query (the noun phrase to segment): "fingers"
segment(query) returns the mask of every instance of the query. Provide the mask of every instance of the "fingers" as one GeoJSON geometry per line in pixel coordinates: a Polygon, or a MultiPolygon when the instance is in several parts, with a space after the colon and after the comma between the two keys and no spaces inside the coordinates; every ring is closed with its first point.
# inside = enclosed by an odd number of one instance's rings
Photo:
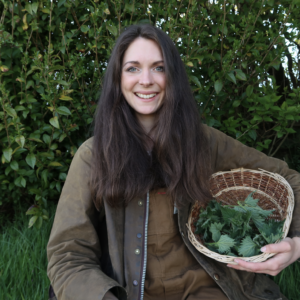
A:
{"type": "Polygon", "coordinates": [[[234,265],[228,264],[227,266],[234,269],[239,270],[250,272],[261,273],[268,274],[274,276],[278,274],[282,269],[278,261],[272,259],[262,263],[259,263],[247,262],[241,259],[235,259],[236,264],[238,265],[234,265]]]}
{"type": "MultiPolygon", "coordinates": [[[[295,249],[295,245],[298,240],[296,242],[289,238],[287,238],[276,244],[270,244],[263,247],[262,251],[266,253],[275,253],[277,254],[273,257],[264,262],[258,263],[251,262],[247,262],[242,259],[236,258],[234,261],[238,264],[236,265],[228,264],[227,266],[237,270],[241,270],[251,272],[268,274],[274,276],[281,272],[288,265],[295,260],[294,256],[295,249]]],[[[297,253],[296,258],[299,256],[297,253]]]]}
{"type": "Polygon", "coordinates": [[[274,244],[270,244],[263,247],[262,247],[261,251],[265,253],[277,253],[288,252],[292,250],[292,245],[291,247],[290,239],[285,239],[280,242],[281,243],[274,244]]]}

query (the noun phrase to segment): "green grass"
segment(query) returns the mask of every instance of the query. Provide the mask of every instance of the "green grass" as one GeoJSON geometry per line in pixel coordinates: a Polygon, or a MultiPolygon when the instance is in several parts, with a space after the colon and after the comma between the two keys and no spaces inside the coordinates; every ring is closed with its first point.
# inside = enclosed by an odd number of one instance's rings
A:
{"type": "Polygon", "coordinates": [[[290,300],[299,300],[300,298],[300,262],[295,262],[289,266],[285,269],[279,274],[275,277],[274,276],[274,281],[278,284],[282,293],[290,300]]]}
{"type": "Polygon", "coordinates": [[[46,251],[46,247],[52,225],[55,206],[52,206],[50,212],[52,216],[49,222],[44,222],[42,228],[39,230],[35,228],[28,228],[28,224],[29,218],[26,216],[24,211],[20,212],[15,215],[15,219],[13,223],[7,223],[2,229],[0,233],[0,300],[44,300],[48,299],[48,295],[49,281],[46,272],[47,264],[46,251]]]}
{"type": "MultiPolygon", "coordinates": [[[[46,247],[52,225],[55,206],[51,206],[50,214],[52,217],[49,222],[45,222],[40,230],[33,228],[28,229],[28,216],[26,216],[24,211],[15,216],[15,221],[10,224],[6,224],[0,233],[0,300],[48,300],[48,294],[49,282],[46,272],[47,264],[46,251],[46,247]]],[[[279,285],[282,292],[289,300],[300,300],[300,262],[295,262],[274,278],[275,282],[279,285]]]]}

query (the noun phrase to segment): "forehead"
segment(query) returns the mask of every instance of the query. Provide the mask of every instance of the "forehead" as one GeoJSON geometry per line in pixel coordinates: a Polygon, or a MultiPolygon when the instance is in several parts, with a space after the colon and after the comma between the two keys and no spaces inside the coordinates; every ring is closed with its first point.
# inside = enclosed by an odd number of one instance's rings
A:
{"type": "Polygon", "coordinates": [[[129,46],[125,52],[123,60],[123,64],[127,62],[128,61],[137,61],[141,63],[144,63],[163,60],[163,56],[160,48],[157,43],[152,40],[147,39],[139,37],[139,38],[135,39],[129,46]]]}

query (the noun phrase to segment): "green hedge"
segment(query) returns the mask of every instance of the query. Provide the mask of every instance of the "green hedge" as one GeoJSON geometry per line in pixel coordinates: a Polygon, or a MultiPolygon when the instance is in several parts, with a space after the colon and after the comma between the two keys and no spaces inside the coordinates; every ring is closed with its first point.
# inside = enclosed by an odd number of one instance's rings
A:
{"type": "Polygon", "coordinates": [[[91,123],[101,89],[102,78],[114,43],[123,26],[139,22],[149,22],[158,26],[168,33],[178,48],[186,67],[202,119],[207,124],[215,127],[249,145],[272,155],[278,154],[288,135],[296,132],[299,124],[300,81],[297,80],[299,64],[293,53],[299,49],[299,0],[274,2],[274,0],[263,1],[243,0],[215,1],[187,0],[146,1],[124,0],[80,0],[0,0],[0,58],[0,139],[1,155],[0,178],[0,205],[5,206],[22,202],[32,206],[28,213],[33,215],[29,224],[40,227],[44,219],[48,219],[47,201],[58,200],[72,158],[78,147],[92,134],[91,123]],[[288,65],[283,65],[285,59],[288,65]],[[287,48],[292,45],[296,48],[287,48]]]}

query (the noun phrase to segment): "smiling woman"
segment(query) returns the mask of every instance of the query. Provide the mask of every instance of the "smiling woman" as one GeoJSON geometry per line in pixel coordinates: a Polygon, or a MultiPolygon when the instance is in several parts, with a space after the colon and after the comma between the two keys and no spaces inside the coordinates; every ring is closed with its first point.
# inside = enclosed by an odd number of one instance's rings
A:
{"type": "Polygon", "coordinates": [[[155,114],[163,103],[165,92],[166,80],[164,70],[164,65],[162,53],[158,45],[154,41],[142,38],[138,38],[129,46],[124,55],[121,79],[121,86],[122,92],[127,102],[135,112],[136,116],[144,130],[145,130],[148,134],[153,127],[155,119],[155,114]]]}
{"type": "Polygon", "coordinates": [[[183,64],[175,46],[167,34],[150,25],[136,25],[125,28],[117,41],[108,64],[95,118],[94,137],[86,141],[76,153],[60,198],[48,247],[48,274],[54,289],[51,293],[52,299],[65,300],[123,299],[128,300],[229,300],[286,299],[272,280],[259,273],[276,274],[300,257],[300,182],[300,174],[288,168],[285,162],[272,158],[244,145],[220,132],[202,124],[197,109],[183,64]],[[266,245],[262,251],[277,253],[274,257],[263,263],[253,264],[237,260],[237,266],[223,264],[205,257],[195,249],[188,239],[186,226],[191,206],[196,200],[204,204],[211,198],[208,181],[212,173],[241,167],[255,169],[259,168],[280,174],[291,184],[295,195],[296,207],[288,238],[276,245],[266,245]],[[234,269],[249,271],[242,272],[234,269]]]}

